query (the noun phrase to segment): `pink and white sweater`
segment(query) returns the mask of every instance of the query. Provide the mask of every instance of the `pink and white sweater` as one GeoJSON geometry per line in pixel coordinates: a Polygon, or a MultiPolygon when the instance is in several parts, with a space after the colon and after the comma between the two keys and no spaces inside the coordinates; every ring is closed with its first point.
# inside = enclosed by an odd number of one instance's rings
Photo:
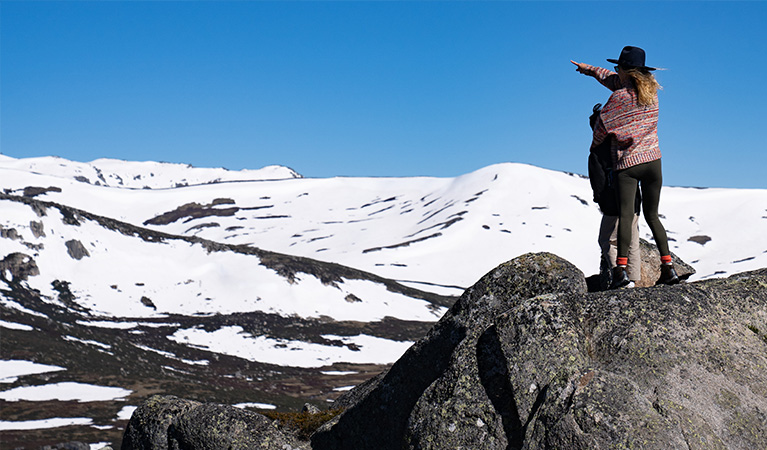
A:
{"type": "Polygon", "coordinates": [[[593,136],[592,148],[599,145],[611,134],[614,138],[611,142],[613,165],[614,170],[623,170],[636,165],[653,161],[661,158],[657,135],[658,109],[657,99],[653,105],[647,106],[639,106],[637,100],[637,91],[632,87],[627,87],[622,84],[617,73],[600,67],[589,66],[598,81],[613,92],[607,102],[602,109],[600,117],[595,126],[593,136]]]}

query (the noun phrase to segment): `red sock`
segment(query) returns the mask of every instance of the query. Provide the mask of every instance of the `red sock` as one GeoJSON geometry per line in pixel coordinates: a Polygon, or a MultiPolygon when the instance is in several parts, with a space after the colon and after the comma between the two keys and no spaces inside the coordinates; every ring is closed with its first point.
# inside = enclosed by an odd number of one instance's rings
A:
{"type": "Polygon", "coordinates": [[[669,255],[664,255],[666,256],[661,256],[661,262],[664,264],[671,264],[672,262],[672,257],[669,255]]]}
{"type": "Polygon", "coordinates": [[[628,258],[626,257],[617,257],[616,260],[616,265],[624,267],[627,266],[628,260],[628,258]]]}

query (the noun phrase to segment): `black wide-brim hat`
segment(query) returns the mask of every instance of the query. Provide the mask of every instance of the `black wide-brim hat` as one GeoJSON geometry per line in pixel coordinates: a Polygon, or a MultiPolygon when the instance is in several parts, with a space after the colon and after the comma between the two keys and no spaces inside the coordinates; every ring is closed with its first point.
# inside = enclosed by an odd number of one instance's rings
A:
{"type": "Polygon", "coordinates": [[[657,68],[645,66],[645,51],[639,47],[627,46],[622,49],[619,59],[607,59],[607,61],[628,68],[634,68],[642,70],[651,71],[655,70],[657,68]]]}

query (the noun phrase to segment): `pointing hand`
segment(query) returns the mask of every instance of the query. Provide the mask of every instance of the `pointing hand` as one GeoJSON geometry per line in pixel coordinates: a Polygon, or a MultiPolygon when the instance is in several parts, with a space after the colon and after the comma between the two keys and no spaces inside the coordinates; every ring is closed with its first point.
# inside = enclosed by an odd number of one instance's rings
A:
{"type": "Polygon", "coordinates": [[[590,74],[590,70],[588,69],[586,64],[576,62],[572,60],[570,62],[577,66],[576,69],[577,72],[588,75],[590,74]]]}

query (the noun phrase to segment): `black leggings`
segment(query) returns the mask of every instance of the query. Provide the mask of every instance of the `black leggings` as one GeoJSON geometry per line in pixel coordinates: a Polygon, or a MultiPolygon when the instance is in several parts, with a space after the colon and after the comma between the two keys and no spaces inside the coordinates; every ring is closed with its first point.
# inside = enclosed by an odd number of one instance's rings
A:
{"type": "Polygon", "coordinates": [[[620,219],[618,231],[618,257],[627,257],[630,244],[634,211],[634,203],[638,181],[640,185],[642,197],[642,205],[645,219],[650,229],[661,256],[670,255],[666,231],[660,221],[658,214],[658,208],[662,183],[662,176],[661,159],[637,165],[617,172],[617,179],[620,210],[620,219]]]}

